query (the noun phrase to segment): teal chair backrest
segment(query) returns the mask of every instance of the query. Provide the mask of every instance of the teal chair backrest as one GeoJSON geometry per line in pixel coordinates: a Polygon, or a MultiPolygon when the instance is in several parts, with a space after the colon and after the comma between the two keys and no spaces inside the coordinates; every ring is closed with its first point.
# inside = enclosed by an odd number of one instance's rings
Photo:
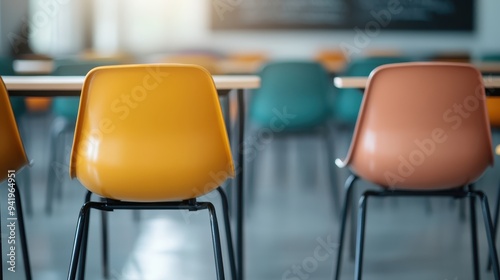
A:
{"type": "MultiPolygon", "coordinates": [[[[363,97],[362,91],[358,89],[352,89],[343,89],[339,90],[333,106],[333,113],[334,119],[340,123],[354,125],[356,121],[363,97]]],[[[366,77],[377,67],[385,64],[405,62],[409,62],[410,58],[400,57],[370,57],[366,58],[360,58],[353,60],[347,65],[345,71],[339,76],[357,76],[366,77]]]]}
{"type": "Polygon", "coordinates": [[[499,62],[500,60],[500,53],[487,53],[489,54],[484,54],[480,56],[481,61],[492,62],[499,62]]]}
{"type": "MultiPolygon", "coordinates": [[[[12,57],[0,57],[0,75],[3,76],[12,76],[16,75],[13,65],[14,58],[12,57]]],[[[26,112],[26,107],[24,97],[10,97],[11,106],[13,110],[15,117],[18,118],[23,114],[26,112]]]]}
{"type": "MultiPolygon", "coordinates": [[[[111,61],[83,61],[67,59],[60,60],[55,60],[55,67],[52,75],[57,76],[84,76],[91,70],[96,67],[100,66],[117,64],[111,61]]],[[[55,97],[52,102],[52,113],[57,116],[61,116],[71,121],[75,121],[77,116],[79,105],[79,97],[55,97]]]]}
{"type": "Polygon", "coordinates": [[[294,130],[307,129],[325,122],[329,116],[328,97],[333,87],[326,71],[321,65],[315,62],[270,62],[263,67],[259,74],[261,78],[261,87],[254,92],[250,105],[250,120],[262,127],[266,127],[280,131],[287,130],[294,130]]]}

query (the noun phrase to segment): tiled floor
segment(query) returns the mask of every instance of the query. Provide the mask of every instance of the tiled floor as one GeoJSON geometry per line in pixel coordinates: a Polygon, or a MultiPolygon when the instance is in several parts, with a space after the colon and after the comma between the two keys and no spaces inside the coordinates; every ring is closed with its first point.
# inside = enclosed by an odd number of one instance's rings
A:
{"type": "MultiPolygon", "coordinates": [[[[326,155],[322,141],[313,135],[299,135],[295,137],[280,137],[276,135],[263,145],[263,149],[255,160],[255,177],[252,201],[247,202],[245,273],[246,279],[265,280],[330,279],[337,246],[325,246],[330,242],[337,242],[339,222],[336,216],[326,164],[326,155]]],[[[427,213],[424,199],[401,199],[386,200],[374,199],[369,204],[364,275],[364,279],[447,280],[472,279],[470,233],[468,223],[459,219],[458,204],[449,199],[431,199],[432,213],[427,213]]],[[[215,279],[208,217],[208,213],[170,212],[141,212],[138,220],[130,211],[110,213],[110,246],[112,279],[146,280],[173,279],[215,279]]],[[[25,119],[31,141],[27,143],[28,155],[36,162],[30,171],[32,175],[33,213],[27,220],[28,239],[34,279],[47,280],[65,279],[67,272],[77,217],[85,191],[76,181],[65,181],[61,200],[55,200],[54,213],[49,216],[45,213],[46,175],[49,165],[47,157],[49,116],[25,119]]],[[[87,279],[101,279],[99,223],[99,216],[93,214],[87,271],[87,279]]],[[[494,199],[499,178],[497,169],[489,171],[478,185],[494,199]]],[[[492,274],[485,271],[487,251],[482,219],[478,219],[480,232],[481,266],[482,279],[493,279],[492,274]]],[[[334,132],[337,155],[345,155],[349,133],[334,132]]],[[[353,279],[353,264],[346,253],[343,268],[342,279],[353,279]]],[[[4,261],[4,279],[24,279],[21,265],[15,273],[7,271],[4,261]]],[[[344,171],[339,174],[339,188],[348,174],[344,171]]],[[[6,213],[6,202],[1,200],[2,214],[6,213]]],[[[209,198],[219,205],[218,199],[209,198]]]]}

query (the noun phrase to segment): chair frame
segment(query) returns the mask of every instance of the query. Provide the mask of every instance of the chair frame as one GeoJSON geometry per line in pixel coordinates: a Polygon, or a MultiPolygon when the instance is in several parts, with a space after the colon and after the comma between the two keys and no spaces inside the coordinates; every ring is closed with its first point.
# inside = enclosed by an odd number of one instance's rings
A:
{"type": "MultiPolygon", "coordinates": [[[[393,190],[385,188],[381,191],[373,190],[369,190],[364,192],[359,201],[359,207],[357,223],[358,227],[356,238],[355,280],[362,280],[362,273],[365,233],[366,211],[367,207],[368,197],[387,197],[430,196],[460,198],[470,198],[470,206],[471,230],[473,261],[473,267],[474,279],[480,279],[479,266],[476,213],[475,199],[479,198],[481,201],[483,215],[490,254],[490,260],[493,260],[493,272],[496,280],[500,279],[500,276],[497,252],[495,248],[494,233],[494,229],[489,208],[487,197],[483,192],[474,190],[474,184],[469,185],[447,190],[412,191],[408,190],[393,190]]],[[[354,183],[360,178],[352,173],[345,182],[346,195],[342,211],[342,217],[339,238],[339,245],[335,273],[332,278],[336,280],[340,279],[344,238],[348,211],[352,202],[352,194],[354,183]]]]}
{"type": "MultiPolygon", "coordinates": [[[[14,189],[15,199],[16,208],[19,234],[21,245],[25,272],[25,276],[27,280],[32,280],[32,274],[30,260],[28,251],[28,245],[26,235],[26,231],[23,212],[23,209],[21,201],[21,192],[20,192],[16,182],[8,183],[8,185],[14,189]]],[[[3,262],[0,257],[1,264],[0,262],[0,279],[4,278],[3,277],[3,262]]],[[[0,237],[0,252],[2,252],[2,245],[3,239],[2,241],[0,237]]],[[[2,236],[1,231],[1,226],[0,229],[0,236],[2,236]]]]}
{"type": "MultiPolygon", "coordinates": [[[[89,191],[86,196],[85,202],[80,211],[75,236],[70,263],[68,276],[67,280],[80,279],[84,279],[85,271],[90,219],[90,210],[94,209],[102,211],[102,224],[103,242],[107,239],[106,212],[117,210],[187,210],[191,211],[208,210],[210,219],[216,269],[217,280],[225,280],[221,243],[218,222],[214,205],[210,202],[198,202],[196,198],[188,200],[176,202],[149,202],[145,203],[120,201],[111,199],[102,198],[102,202],[90,201],[92,193],[89,191]]],[[[229,208],[226,194],[220,186],[217,190],[221,196],[223,211],[223,217],[227,242],[230,264],[231,278],[236,280],[236,266],[230,226],[229,213],[229,208]]],[[[109,276],[108,253],[106,246],[103,252],[103,267],[105,276],[109,276]]]]}

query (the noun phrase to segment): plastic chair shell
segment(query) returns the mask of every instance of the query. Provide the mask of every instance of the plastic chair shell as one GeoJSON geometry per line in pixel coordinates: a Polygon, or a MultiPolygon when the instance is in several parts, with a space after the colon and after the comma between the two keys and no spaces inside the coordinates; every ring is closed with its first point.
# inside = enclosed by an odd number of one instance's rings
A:
{"type": "Polygon", "coordinates": [[[9,170],[17,171],[29,163],[25,152],[21,138],[19,134],[13,111],[11,107],[8,94],[3,80],[0,80],[0,117],[3,121],[0,121],[0,173],[0,181],[6,180],[9,170]]]}
{"type": "Polygon", "coordinates": [[[485,91],[480,72],[469,64],[453,63],[405,63],[388,65],[377,68],[372,74],[366,88],[360,113],[347,159],[339,165],[347,165],[362,178],[383,186],[405,189],[444,189],[466,185],[477,180],[488,166],[493,164],[492,145],[490,127],[485,104],[485,91]]]}
{"type": "Polygon", "coordinates": [[[120,200],[140,202],[167,201],[179,201],[198,197],[212,191],[228,178],[234,176],[234,169],[225,127],[216,90],[210,74],[202,67],[191,65],[157,64],[155,65],[132,65],[99,67],[93,70],[87,75],[83,86],[70,163],[70,177],[75,177],[89,190],[104,197],[120,200]]]}

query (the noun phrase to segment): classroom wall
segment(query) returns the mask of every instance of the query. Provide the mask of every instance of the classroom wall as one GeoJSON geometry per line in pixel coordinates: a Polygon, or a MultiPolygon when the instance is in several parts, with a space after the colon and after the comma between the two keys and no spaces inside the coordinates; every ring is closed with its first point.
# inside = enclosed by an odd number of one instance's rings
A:
{"type": "MultiPolygon", "coordinates": [[[[500,31],[498,21],[498,15],[500,11],[500,0],[477,0],[476,30],[472,33],[401,32],[385,31],[382,28],[378,34],[371,36],[364,36],[355,31],[315,31],[279,32],[271,31],[262,33],[256,32],[220,32],[212,33],[213,44],[221,48],[230,49],[243,48],[247,49],[262,48],[268,50],[277,56],[303,56],[322,48],[342,47],[355,55],[357,50],[362,51],[368,49],[399,49],[410,53],[423,54],[430,52],[443,50],[470,51],[475,54],[487,51],[493,51],[500,52],[500,31]]],[[[359,29],[364,30],[363,25],[359,29]]]]}
{"type": "Polygon", "coordinates": [[[8,55],[14,52],[19,51],[23,48],[22,44],[26,43],[27,39],[26,31],[28,10],[28,0],[18,0],[14,1],[10,0],[0,0],[0,55],[8,55]]]}
{"type": "MultiPolygon", "coordinates": [[[[66,5],[61,5],[60,9],[65,11],[52,18],[51,24],[46,24],[39,33],[44,35],[33,39],[33,45],[36,51],[48,54],[66,54],[78,52],[91,45],[96,51],[106,54],[123,51],[140,55],[159,53],[185,48],[197,49],[210,48],[228,51],[261,50],[274,57],[311,57],[318,49],[343,47],[345,51],[353,56],[357,55],[368,49],[394,49],[417,55],[437,51],[469,51],[475,54],[488,51],[500,52],[500,32],[497,21],[500,10],[500,0],[477,0],[476,32],[470,33],[414,32],[398,32],[381,30],[377,34],[352,31],[211,31],[210,25],[210,11],[214,4],[224,0],[108,0],[104,3],[100,0],[50,0],[54,1],[65,1],[66,5]],[[79,16],[83,3],[93,3],[92,14],[93,21],[92,25],[93,35],[89,40],[82,39],[84,30],[82,21],[85,17],[79,16]]],[[[40,4],[31,6],[31,14],[36,13],[40,8],[40,4]]],[[[45,0],[30,0],[36,3],[41,3],[45,0]]],[[[359,30],[365,30],[362,25],[359,30]]]]}
{"type": "MultiPolygon", "coordinates": [[[[186,47],[211,48],[228,51],[250,50],[261,50],[268,53],[274,57],[309,57],[318,50],[325,48],[336,48],[341,47],[354,56],[368,49],[395,49],[417,55],[438,51],[467,51],[477,54],[484,52],[500,52],[500,32],[498,28],[497,19],[500,12],[500,0],[476,0],[476,30],[471,33],[421,32],[398,32],[381,30],[378,34],[360,34],[354,30],[342,31],[233,31],[214,31],[210,29],[210,10],[219,0],[202,1],[198,0],[185,0],[180,3],[172,0],[169,4],[164,4],[164,9],[156,12],[165,14],[163,28],[158,26],[152,34],[156,34],[156,38],[150,38],[151,45],[146,43],[136,34],[135,39],[130,39],[122,45],[131,52],[145,53],[186,47]],[[155,50],[154,45],[161,46],[155,50]]],[[[154,18],[155,10],[149,6],[144,14],[154,18]]],[[[128,16],[128,25],[133,26],[140,24],[128,16]]],[[[135,7],[134,11],[140,11],[140,7],[135,7]]],[[[359,28],[364,31],[364,25],[359,28]]],[[[224,20],[220,17],[215,20],[224,20]]],[[[126,0],[130,2],[135,0],[126,0]]],[[[230,1],[236,3],[239,1],[230,1]]]]}

